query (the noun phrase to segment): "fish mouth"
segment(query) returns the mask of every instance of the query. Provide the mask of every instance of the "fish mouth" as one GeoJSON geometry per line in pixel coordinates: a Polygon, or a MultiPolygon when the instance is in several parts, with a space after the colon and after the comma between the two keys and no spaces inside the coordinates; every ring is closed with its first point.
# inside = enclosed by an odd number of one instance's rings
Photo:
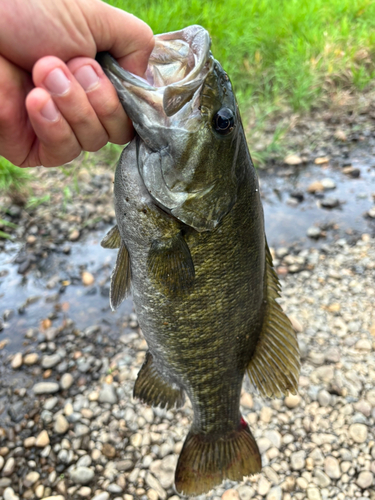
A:
{"type": "Polygon", "coordinates": [[[193,112],[197,112],[199,107],[199,91],[214,63],[213,57],[210,51],[211,42],[208,32],[200,26],[194,25],[179,31],[155,36],[155,47],[150,57],[147,69],[143,79],[123,69],[109,53],[98,53],[97,58],[107,76],[115,87],[126,112],[134,124],[137,131],[137,125],[152,126],[152,122],[160,124],[161,119],[167,128],[170,124],[168,118],[172,118],[189,103],[187,115],[191,120],[193,112]]]}

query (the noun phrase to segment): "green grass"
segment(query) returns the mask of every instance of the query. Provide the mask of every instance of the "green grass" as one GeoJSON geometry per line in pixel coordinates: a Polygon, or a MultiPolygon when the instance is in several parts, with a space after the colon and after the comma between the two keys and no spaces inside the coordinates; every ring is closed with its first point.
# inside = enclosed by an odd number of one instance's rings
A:
{"type": "Polygon", "coordinates": [[[146,21],[156,33],[160,33],[180,29],[191,24],[200,24],[210,31],[212,39],[212,49],[215,56],[227,70],[234,84],[240,103],[246,105],[279,106],[284,102],[296,110],[308,110],[322,98],[327,98],[332,90],[343,87],[363,90],[375,76],[375,2],[371,0],[228,0],[224,1],[148,0],[108,0],[110,4],[128,11],[146,21]]]}
{"type": "Polygon", "coordinates": [[[7,160],[0,155],[0,193],[6,193],[12,191],[18,191],[27,185],[28,181],[31,177],[28,171],[15,166],[7,160]]]}

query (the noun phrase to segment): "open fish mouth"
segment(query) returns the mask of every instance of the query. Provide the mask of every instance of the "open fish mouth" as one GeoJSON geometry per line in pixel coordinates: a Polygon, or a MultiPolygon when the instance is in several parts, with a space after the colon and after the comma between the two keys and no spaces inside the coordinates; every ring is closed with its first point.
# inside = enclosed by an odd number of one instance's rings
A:
{"type": "MultiPolygon", "coordinates": [[[[155,46],[150,58],[144,79],[125,70],[107,53],[101,53],[97,55],[97,59],[116,89],[127,113],[136,126],[141,114],[147,113],[150,120],[158,118],[159,123],[162,116],[166,119],[174,115],[190,102],[189,114],[199,107],[199,91],[214,63],[210,50],[211,42],[208,32],[200,26],[194,25],[182,30],[155,36],[155,46]]],[[[165,125],[169,124],[167,119],[165,125]]]]}

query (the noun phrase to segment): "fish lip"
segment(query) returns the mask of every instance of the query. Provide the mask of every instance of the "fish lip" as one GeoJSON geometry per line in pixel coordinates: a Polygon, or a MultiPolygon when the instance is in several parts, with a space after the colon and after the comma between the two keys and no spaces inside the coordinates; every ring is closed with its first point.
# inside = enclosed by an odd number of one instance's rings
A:
{"type": "MultiPolygon", "coordinates": [[[[154,49],[150,57],[150,62],[145,74],[146,78],[139,77],[122,68],[109,53],[99,53],[96,58],[106,74],[115,87],[126,112],[133,121],[142,121],[142,116],[152,108],[154,115],[156,111],[159,116],[169,117],[177,113],[186,103],[194,100],[194,96],[203,83],[208,73],[213,66],[213,58],[210,50],[211,40],[207,31],[200,26],[194,25],[179,31],[155,36],[157,49],[162,52],[164,46],[168,55],[173,52],[173,42],[178,42],[188,48],[188,55],[185,59],[187,66],[189,57],[194,57],[194,65],[183,78],[160,86],[154,85],[156,70],[159,74],[158,68],[163,68],[178,61],[178,59],[162,59],[154,49]]],[[[194,103],[195,108],[200,104],[194,103]]]]}

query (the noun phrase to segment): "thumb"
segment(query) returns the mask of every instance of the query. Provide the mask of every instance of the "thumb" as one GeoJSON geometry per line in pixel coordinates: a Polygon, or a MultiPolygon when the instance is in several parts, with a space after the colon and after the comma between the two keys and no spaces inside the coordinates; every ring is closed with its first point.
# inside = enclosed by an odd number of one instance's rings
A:
{"type": "Polygon", "coordinates": [[[115,8],[99,0],[79,0],[80,6],[97,47],[97,51],[109,51],[118,61],[121,66],[130,71],[142,77],[146,69],[149,56],[154,46],[153,32],[147,24],[134,16],[120,9],[115,8]]]}

